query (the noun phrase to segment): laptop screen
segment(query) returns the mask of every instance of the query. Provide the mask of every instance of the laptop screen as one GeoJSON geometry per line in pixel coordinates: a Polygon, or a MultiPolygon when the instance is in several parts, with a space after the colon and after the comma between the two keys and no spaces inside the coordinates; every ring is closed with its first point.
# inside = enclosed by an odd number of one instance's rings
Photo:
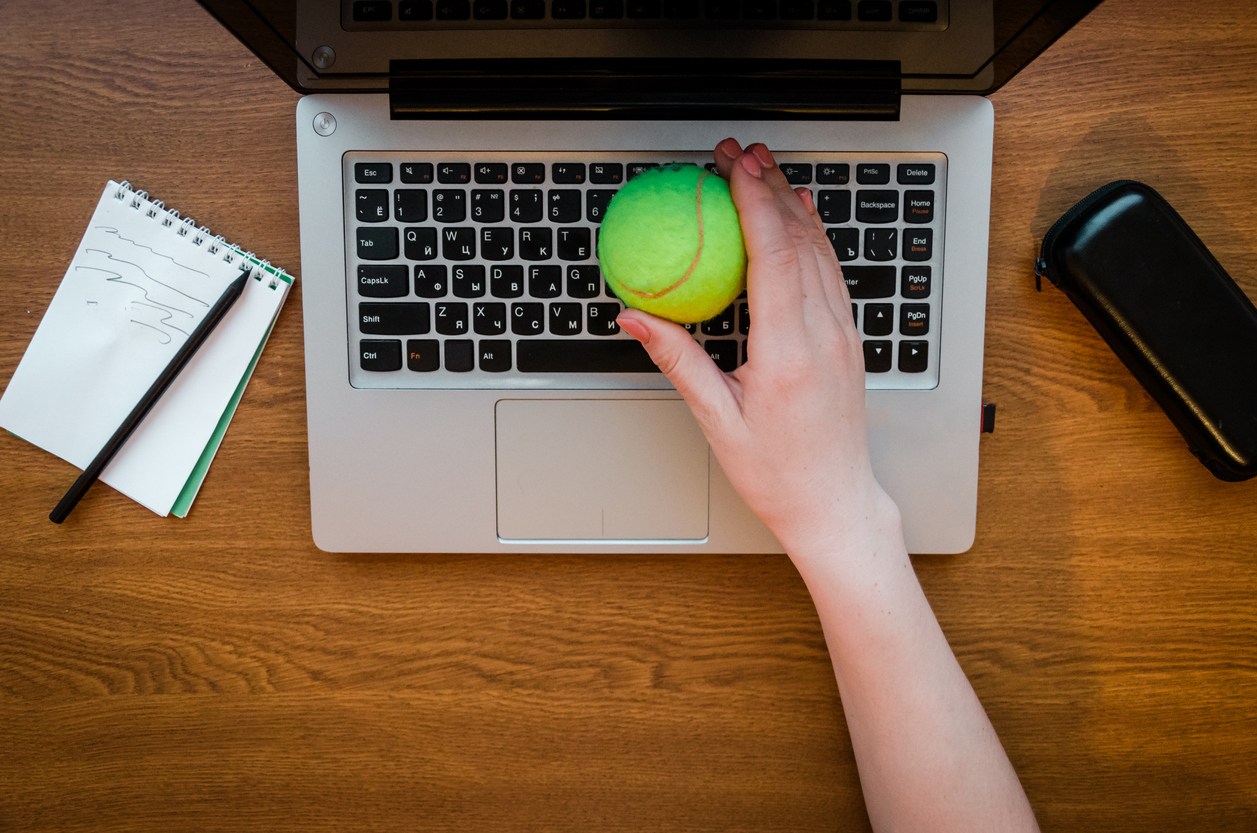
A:
{"type": "Polygon", "coordinates": [[[395,115],[533,115],[572,112],[585,115],[755,116],[841,117],[853,113],[893,118],[899,93],[992,92],[1100,2],[1096,0],[250,0],[200,0],[205,7],[295,89],[301,92],[393,92],[395,115]]]}

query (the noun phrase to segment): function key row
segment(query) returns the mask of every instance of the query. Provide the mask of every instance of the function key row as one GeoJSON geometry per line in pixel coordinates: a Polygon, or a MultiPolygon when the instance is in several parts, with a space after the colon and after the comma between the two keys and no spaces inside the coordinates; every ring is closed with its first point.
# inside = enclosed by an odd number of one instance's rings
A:
{"type": "MultiPolygon", "coordinates": [[[[497,223],[507,219],[520,223],[539,223],[544,219],[557,223],[572,223],[581,221],[583,202],[585,206],[585,218],[592,223],[599,224],[616,191],[611,189],[551,189],[545,194],[539,189],[483,189],[473,188],[469,192],[462,189],[433,189],[431,196],[431,219],[443,223],[460,223],[469,218],[480,223],[497,223]]],[[[396,188],[392,193],[393,219],[403,223],[426,222],[429,217],[429,194],[427,189],[396,188]]],[[[389,203],[390,197],[388,188],[364,188],[355,190],[355,215],[360,222],[380,223],[390,219],[389,203]]]]}
{"type": "MultiPolygon", "coordinates": [[[[546,182],[546,165],[542,163],[447,163],[398,163],[400,181],[404,184],[429,184],[435,181],[440,184],[504,184],[509,180],[515,184],[540,184],[546,182]]],[[[587,181],[594,184],[619,184],[633,177],[651,168],[658,167],[658,163],[569,163],[551,163],[551,181],[557,184],[582,184],[587,181]]],[[[850,164],[781,163],[780,168],[791,185],[806,185],[813,183],[813,171],[818,184],[847,185],[850,180],[850,164]]],[[[931,163],[909,163],[896,165],[896,182],[902,185],[929,185],[935,182],[935,165],[931,163]]],[[[393,163],[360,162],[354,165],[355,182],[362,184],[390,184],[393,180],[393,163]]],[[[887,163],[857,163],[856,168],[856,183],[866,185],[890,184],[891,165],[887,163]]],[[[707,168],[715,172],[715,164],[708,164],[707,168]]]]}
{"type": "MultiPolygon", "coordinates": [[[[938,20],[937,0],[901,0],[896,4],[888,0],[774,0],[587,0],[550,0],[550,18],[555,20],[610,19],[701,19],[727,21],[738,19],[760,21],[774,20],[801,21],[818,19],[826,21],[894,22],[896,17],[901,24],[935,24],[938,20]]],[[[397,4],[397,20],[401,22],[488,20],[540,20],[546,17],[546,0],[401,0],[397,4]]],[[[393,21],[393,3],[388,0],[356,0],[352,7],[352,20],[358,23],[387,23],[393,21]]]]}

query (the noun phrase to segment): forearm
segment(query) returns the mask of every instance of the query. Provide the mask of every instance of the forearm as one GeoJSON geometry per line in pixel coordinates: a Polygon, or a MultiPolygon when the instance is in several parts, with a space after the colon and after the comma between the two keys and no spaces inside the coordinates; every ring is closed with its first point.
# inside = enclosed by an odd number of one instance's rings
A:
{"type": "Polygon", "coordinates": [[[793,554],[815,601],[832,659],[872,824],[877,831],[1030,831],[1038,829],[1025,795],[991,724],[942,633],[917,580],[904,546],[894,505],[863,524],[858,542],[830,544],[824,549],[793,554]]]}

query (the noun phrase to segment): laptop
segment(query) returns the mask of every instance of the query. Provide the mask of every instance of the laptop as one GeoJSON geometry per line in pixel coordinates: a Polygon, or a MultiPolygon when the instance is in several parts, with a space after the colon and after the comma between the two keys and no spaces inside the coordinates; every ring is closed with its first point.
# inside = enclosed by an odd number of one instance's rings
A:
{"type": "MultiPolygon", "coordinates": [[[[676,162],[709,165],[714,144],[729,136],[770,146],[790,183],[810,189],[844,272],[864,347],[870,452],[877,479],[900,507],[908,549],[915,553],[958,553],[972,546],[975,532],[993,123],[989,94],[1097,4],[1096,0],[481,0],[202,0],[203,5],[303,96],[296,109],[312,526],[315,544],[327,551],[460,552],[780,552],[781,546],[734,492],[682,400],[615,319],[621,305],[597,268],[597,236],[602,214],[620,186],[651,166],[676,162]]],[[[744,362],[752,312],[744,298],[691,330],[720,368],[731,371],[744,362]]]]}

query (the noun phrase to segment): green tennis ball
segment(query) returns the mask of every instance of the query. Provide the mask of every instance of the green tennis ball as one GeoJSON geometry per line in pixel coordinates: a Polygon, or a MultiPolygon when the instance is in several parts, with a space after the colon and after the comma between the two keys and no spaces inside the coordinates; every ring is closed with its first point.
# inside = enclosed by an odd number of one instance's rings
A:
{"type": "Polygon", "coordinates": [[[645,171],[622,187],[607,206],[599,236],[598,255],[603,273],[613,291],[628,305],[684,325],[704,321],[722,312],[745,288],[747,258],[737,213],[725,180],[693,164],[674,164],[645,171]]]}

